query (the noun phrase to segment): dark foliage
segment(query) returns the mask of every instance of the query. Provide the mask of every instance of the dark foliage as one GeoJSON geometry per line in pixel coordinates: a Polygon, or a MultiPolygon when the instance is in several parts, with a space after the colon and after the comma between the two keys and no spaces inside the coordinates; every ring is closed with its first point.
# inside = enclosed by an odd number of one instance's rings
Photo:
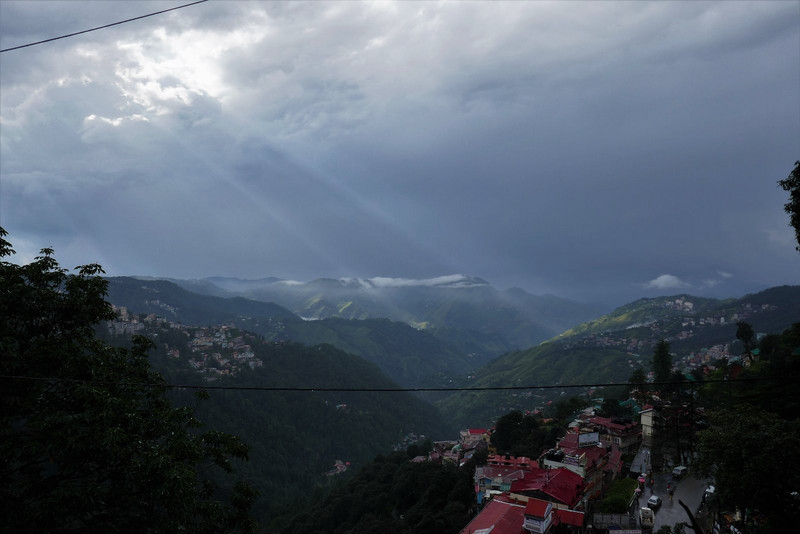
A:
{"type": "Polygon", "coordinates": [[[796,239],[798,245],[796,248],[800,253],[800,161],[796,161],[794,168],[787,178],[778,182],[779,186],[786,191],[790,193],[789,201],[785,204],[784,208],[786,212],[790,217],[790,226],[794,227],[796,239]]]}
{"type": "Polygon", "coordinates": [[[427,462],[412,463],[406,453],[394,453],[388,456],[378,456],[343,487],[334,491],[323,500],[308,507],[290,520],[280,532],[291,533],[327,533],[331,534],[383,532],[401,534],[440,534],[457,533],[472,518],[474,495],[471,464],[461,468],[452,465],[427,462]]]}
{"type": "MultiPolygon", "coordinates": [[[[200,432],[200,423],[188,408],[173,408],[166,398],[163,379],[151,369],[146,355],[152,344],[145,338],[134,338],[131,348],[114,348],[94,337],[94,324],[115,317],[105,298],[107,285],[97,264],[78,267],[78,274],[70,274],[59,266],[48,248],[30,264],[21,266],[3,260],[0,264],[0,373],[4,392],[0,399],[0,496],[3,530],[9,532],[232,532],[253,530],[255,526],[246,513],[256,494],[248,485],[236,484],[222,501],[210,481],[198,474],[203,467],[231,470],[231,458],[247,458],[247,447],[236,437],[216,431],[200,432]]],[[[0,259],[14,253],[0,228],[0,259]]]]}
{"type": "MultiPolygon", "coordinates": [[[[155,321],[145,321],[147,334],[159,341],[151,357],[152,364],[171,383],[202,384],[204,376],[214,386],[252,389],[232,391],[210,391],[209,399],[199,405],[190,390],[174,390],[169,395],[176,405],[193,407],[197,416],[215,428],[238,435],[249,444],[249,460],[235,468],[262,495],[253,506],[253,514],[261,524],[269,527],[275,518],[298,506],[301,500],[315,494],[322,496],[354,470],[368,462],[378,453],[390,450],[411,433],[438,439],[453,435],[457,430],[446,428],[439,415],[430,405],[406,392],[328,391],[324,388],[398,388],[374,365],[329,345],[308,346],[297,343],[274,343],[234,327],[228,330],[231,339],[238,337],[252,349],[254,359],[262,365],[251,370],[246,364],[236,373],[225,376],[212,373],[200,374],[189,366],[186,354],[199,359],[202,355],[192,352],[187,341],[209,330],[198,327],[173,328],[155,321]],[[341,475],[325,476],[337,460],[351,463],[351,469],[341,475]],[[263,391],[270,388],[321,388],[317,391],[263,391]],[[178,350],[182,357],[169,356],[169,349],[178,350]]],[[[117,345],[125,343],[125,337],[113,337],[110,342],[117,345]]],[[[409,449],[419,451],[421,444],[415,444],[409,449]]],[[[206,367],[215,360],[208,357],[206,367]]]]}
{"type": "MultiPolygon", "coordinates": [[[[697,469],[703,474],[714,477],[717,491],[715,497],[718,506],[723,509],[739,509],[745,511],[745,527],[747,532],[776,533],[792,531],[800,519],[800,506],[795,493],[800,485],[800,471],[795,462],[782,460],[800,455],[800,435],[797,418],[798,411],[797,386],[800,378],[800,322],[781,334],[764,337],[759,347],[761,360],[740,373],[738,377],[756,380],[735,384],[707,384],[702,390],[704,402],[715,408],[708,416],[709,427],[699,433],[697,469]]],[[[722,367],[714,378],[726,378],[732,368],[722,367]]]]}
{"type": "Polygon", "coordinates": [[[543,426],[537,418],[529,415],[524,415],[518,411],[513,411],[499,418],[491,437],[491,442],[497,449],[499,453],[514,456],[523,456],[531,458],[538,458],[542,451],[554,442],[558,429],[554,427],[543,426]]]}
{"type": "MultiPolygon", "coordinates": [[[[654,382],[658,383],[670,381],[672,370],[672,357],[670,353],[670,345],[663,339],[657,343],[651,363],[651,369],[654,374],[654,382]]],[[[660,388],[665,386],[656,386],[660,388]]]]}
{"type": "Polygon", "coordinates": [[[744,523],[748,532],[779,533],[792,531],[800,519],[800,505],[794,493],[800,485],[800,471],[794,462],[780,460],[799,457],[800,453],[800,430],[795,422],[785,420],[771,413],[747,404],[742,404],[733,409],[720,410],[710,414],[711,427],[699,433],[699,456],[695,467],[703,474],[711,476],[716,483],[716,499],[724,509],[739,509],[745,513],[744,523]]]}

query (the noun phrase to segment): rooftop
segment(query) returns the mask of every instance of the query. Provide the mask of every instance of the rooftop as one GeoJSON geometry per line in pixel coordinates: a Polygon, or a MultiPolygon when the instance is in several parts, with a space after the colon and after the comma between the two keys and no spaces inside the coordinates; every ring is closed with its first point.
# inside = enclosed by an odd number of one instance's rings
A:
{"type": "Polygon", "coordinates": [[[528,494],[537,492],[555,501],[573,507],[579,502],[584,484],[582,477],[566,468],[546,469],[537,468],[526,472],[523,478],[512,483],[510,491],[514,493],[523,493],[528,494]]]}

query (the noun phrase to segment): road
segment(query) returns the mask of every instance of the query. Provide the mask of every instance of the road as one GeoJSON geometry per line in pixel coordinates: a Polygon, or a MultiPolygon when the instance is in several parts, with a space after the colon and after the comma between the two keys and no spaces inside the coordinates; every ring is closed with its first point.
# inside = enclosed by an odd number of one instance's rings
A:
{"type": "Polygon", "coordinates": [[[655,531],[665,525],[671,526],[683,522],[689,524],[690,520],[684,509],[678,504],[679,499],[688,506],[692,513],[696,513],[700,506],[703,494],[707,486],[707,481],[696,479],[688,475],[679,480],[675,480],[670,473],[661,473],[656,475],[654,487],[647,485],[640,498],[641,505],[646,506],[647,499],[653,494],[658,495],[662,500],[662,504],[655,512],[655,531]],[[668,495],[667,486],[670,482],[675,489],[672,499],[668,495]]]}

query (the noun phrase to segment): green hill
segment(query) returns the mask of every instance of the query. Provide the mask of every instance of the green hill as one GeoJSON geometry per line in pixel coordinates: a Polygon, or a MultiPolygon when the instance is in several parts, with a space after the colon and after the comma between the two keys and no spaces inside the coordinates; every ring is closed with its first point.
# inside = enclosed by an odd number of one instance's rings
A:
{"type": "Polygon", "coordinates": [[[527,411],[546,407],[549,403],[565,396],[570,396],[586,392],[588,388],[567,387],[572,384],[600,384],[628,377],[632,371],[631,356],[619,349],[586,347],[568,347],[559,343],[546,343],[527,350],[505,354],[480,370],[474,380],[468,383],[468,388],[520,388],[524,386],[549,386],[545,389],[530,388],[505,391],[460,391],[436,402],[436,407],[458,426],[487,425],[503,414],[513,410],[527,411]]]}
{"type": "MultiPolygon", "coordinates": [[[[526,350],[506,353],[479,370],[469,387],[508,387],[543,385],[595,384],[626,381],[636,367],[649,368],[654,346],[661,338],[669,341],[675,363],[711,346],[721,346],[732,356],[738,356],[743,350],[736,339],[736,321],[749,322],[757,333],[779,333],[800,321],[800,286],[781,286],[737,299],[718,300],[698,298],[687,295],[637,300],[595,320],[577,326],[549,342],[526,350]]],[[[509,409],[531,410],[567,395],[584,391],[564,387],[518,391],[459,392],[437,402],[437,407],[457,424],[486,424],[509,409]]]]}
{"type": "Polygon", "coordinates": [[[508,350],[509,346],[492,336],[476,333],[468,334],[461,331],[445,333],[440,340],[431,332],[413,328],[406,324],[385,319],[347,320],[334,318],[314,321],[303,320],[285,308],[274,304],[238,297],[224,298],[194,293],[168,281],[120,277],[109,279],[109,301],[118,306],[124,306],[133,313],[154,314],[182,324],[201,326],[233,324],[274,341],[294,341],[309,345],[328,343],[376,364],[387,376],[406,387],[441,386],[478,368],[497,355],[508,350]]]}
{"type": "MultiPolygon", "coordinates": [[[[236,468],[260,491],[261,497],[254,507],[254,515],[264,523],[294,500],[309,496],[317,488],[325,487],[333,480],[325,475],[339,459],[355,468],[400,444],[411,434],[441,439],[454,435],[432,406],[404,392],[332,391],[328,388],[344,389],[397,388],[376,366],[328,345],[307,346],[295,343],[274,343],[237,329],[220,330],[211,328],[171,326],[165,323],[149,322],[143,333],[156,341],[157,348],[151,359],[153,366],[169,383],[207,385],[211,387],[246,388],[235,390],[208,390],[211,399],[198,403],[193,390],[180,388],[170,393],[176,403],[193,407],[198,418],[211,428],[232,433],[242,438],[250,446],[249,461],[238,464],[236,468]],[[233,362],[232,339],[247,345],[253,355],[247,362],[261,362],[259,366],[241,365],[235,369],[219,360],[233,362]],[[214,337],[215,346],[198,351],[192,340],[214,337]],[[218,359],[207,358],[202,369],[194,369],[203,352],[220,355],[218,359]],[[312,388],[316,391],[291,391],[292,388],[312,388]]],[[[117,337],[116,343],[126,343],[125,338],[117,337]]]]}
{"type": "MultiPolygon", "coordinates": [[[[288,323],[282,334],[293,340],[310,345],[328,343],[344,351],[358,355],[375,364],[385,373],[402,385],[408,387],[430,387],[445,386],[455,378],[460,378],[486,363],[487,358],[464,352],[452,347],[425,331],[420,331],[405,324],[383,319],[353,320],[336,319],[288,323]]],[[[247,329],[247,322],[243,321],[241,325],[247,329]]]]}
{"type": "Polygon", "coordinates": [[[648,299],[641,299],[620,307],[603,316],[570,329],[560,334],[557,339],[566,340],[584,335],[636,330],[644,331],[662,330],[667,338],[685,329],[687,320],[694,322],[695,329],[702,330],[718,325],[724,326],[742,320],[751,323],[756,331],[773,332],[787,328],[800,317],[800,286],[780,286],[736,299],[721,300],[695,297],[686,294],[648,299]]]}
{"type": "Polygon", "coordinates": [[[208,279],[224,290],[253,299],[278,303],[303,317],[318,319],[330,318],[359,319],[386,318],[435,332],[462,331],[468,338],[476,333],[502,338],[502,344],[512,348],[521,349],[537,344],[558,334],[566,329],[601,314],[597,308],[578,302],[549,295],[542,296],[532,295],[518,288],[500,292],[483,279],[459,275],[430,280],[360,279],[320,279],[304,283],[290,283],[283,281],[251,281],[248,286],[241,280],[218,278],[208,279]]]}

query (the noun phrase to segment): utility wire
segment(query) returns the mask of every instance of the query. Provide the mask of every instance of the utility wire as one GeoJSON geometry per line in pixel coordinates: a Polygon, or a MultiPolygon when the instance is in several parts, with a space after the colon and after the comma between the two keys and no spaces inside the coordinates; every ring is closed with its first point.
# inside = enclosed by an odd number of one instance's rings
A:
{"type": "Polygon", "coordinates": [[[197,1],[187,4],[159,11],[136,17],[112,23],[97,27],[39,41],[1,50],[0,53],[7,52],[19,49],[46,43],[82,34],[91,32],[110,27],[138,20],[176,10],[209,1],[207,0],[197,0],[197,1]]]}
{"type": "MultiPolygon", "coordinates": [[[[300,392],[371,392],[375,393],[394,392],[448,392],[511,391],[539,389],[596,388],[600,387],[631,386],[629,382],[573,384],[559,384],[516,386],[456,387],[377,388],[325,387],[284,387],[262,386],[222,386],[187,384],[149,383],[86,380],[51,377],[39,377],[8,375],[0,375],[0,379],[7,380],[18,380],[74,383],[94,385],[176,389],[243,391],[300,392]]],[[[733,379],[713,379],[696,382],[657,382],[647,383],[646,386],[675,385],[693,386],[714,383],[722,383],[726,384],[781,380],[781,377],[761,377],[757,378],[733,379]]]]}

